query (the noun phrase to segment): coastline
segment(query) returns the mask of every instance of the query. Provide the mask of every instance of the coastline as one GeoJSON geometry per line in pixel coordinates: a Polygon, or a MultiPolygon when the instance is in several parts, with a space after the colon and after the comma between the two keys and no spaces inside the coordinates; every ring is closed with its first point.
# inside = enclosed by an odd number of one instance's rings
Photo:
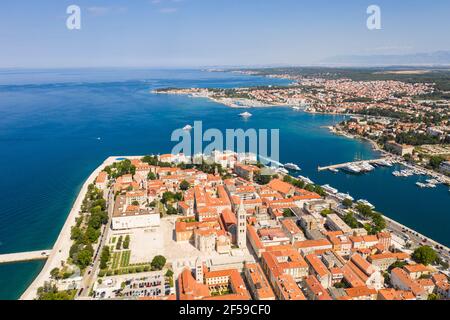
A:
{"type": "Polygon", "coordinates": [[[20,297],[20,300],[32,300],[36,298],[37,289],[45,284],[45,282],[51,279],[50,273],[53,268],[60,267],[61,261],[66,261],[69,256],[70,248],[72,244],[71,235],[71,228],[75,223],[81,209],[81,206],[89,185],[93,183],[101,170],[106,166],[112,163],[116,157],[108,157],[102,164],[94,170],[86,180],[78,193],[78,195],[60,232],[51,252],[46,261],[44,266],[40,272],[20,297]]]}
{"type": "MultiPolygon", "coordinates": [[[[66,261],[68,256],[72,241],[70,238],[72,225],[74,225],[81,209],[81,206],[87,191],[89,185],[95,182],[96,177],[104,167],[113,163],[119,158],[124,158],[131,159],[142,158],[142,156],[110,156],[91,173],[82,186],[66,220],[64,226],[63,226],[51,252],[43,268],[21,296],[19,300],[32,300],[36,298],[37,289],[45,284],[43,283],[51,279],[50,272],[52,269],[60,266],[61,261],[66,261]]],[[[407,230],[426,240],[426,244],[430,244],[433,246],[439,246],[450,252],[450,249],[446,246],[436,241],[431,238],[416,231],[393,219],[383,215],[383,216],[394,228],[388,225],[387,228],[395,232],[395,228],[407,230]]],[[[369,139],[362,139],[371,142],[373,148],[377,148],[377,144],[369,139]]]]}

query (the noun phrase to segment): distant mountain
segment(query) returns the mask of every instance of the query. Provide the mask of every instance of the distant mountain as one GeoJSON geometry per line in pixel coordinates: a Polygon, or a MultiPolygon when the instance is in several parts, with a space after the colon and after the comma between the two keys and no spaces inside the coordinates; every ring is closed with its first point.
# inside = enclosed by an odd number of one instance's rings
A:
{"type": "Polygon", "coordinates": [[[394,55],[344,55],[331,57],[321,61],[321,64],[325,64],[355,66],[385,66],[394,65],[398,66],[405,65],[429,65],[427,66],[436,65],[450,65],[450,51],[437,51],[438,52],[394,55]]]}

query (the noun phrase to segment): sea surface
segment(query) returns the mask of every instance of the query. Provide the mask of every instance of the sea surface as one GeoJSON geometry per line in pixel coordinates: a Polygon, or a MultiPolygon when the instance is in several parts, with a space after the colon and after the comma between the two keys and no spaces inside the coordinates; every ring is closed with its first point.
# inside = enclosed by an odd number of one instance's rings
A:
{"type": "MultiPolygon", "coordinates": [[[[225,88],[289,83],[283,80],[227,73],[215,73],[198,70],[87,69],[83,70],[0,70],[0,166],[3,170],[0,182],[0,254],[51,248],[85,179],[107,157],[113,155],[157,154],[170,152],[176,143],[171,141],[171,132],[195,121],[203,121],[204,130],[209,128],[228,129],[280,129],[280,159],[282,163],[293,162],[302,168],[301,174],[321,184],[329,183],[343,192],[348,192],[356,199],[367,199],[386,215],[445,244],[450,246],[450,199],[448,188],[441,186],[435,189],[420,189],[414,185],[419,177],[397,178],[390,173],[396,168],[379,168],[369,174],[358,176],[341,173],[317,172],[319,166],[359,159],[369,159],[377,156],[368,143],[333,135],[325,127],[341,121],[343,116],[313,115],[283,107],[252,109],[253,118],[245,120],[238,116],[243,110],[232,109],[205,99],[197,99],[181,96],[151,94],[151,89],[169,87],[218,87],[225,88]]],[[[42,268],[44,262],[32,262],[0,265],[0,299],[17,299],[42,268]]]]}

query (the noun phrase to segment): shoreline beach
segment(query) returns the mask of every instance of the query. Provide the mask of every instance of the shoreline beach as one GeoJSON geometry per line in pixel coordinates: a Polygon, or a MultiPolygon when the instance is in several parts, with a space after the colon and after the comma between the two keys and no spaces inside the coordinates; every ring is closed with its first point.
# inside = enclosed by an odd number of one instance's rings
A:
{"type": "Polygon", "coordinates": [[[38,275],[20,297],[20,300],[32,300],[36,298],[37,289],[43,286],[45,282],[51,279],[50,273],[52,269],[60,267],[62,261],[66,261],[69,256],[70,248],[72,244],[71,235],[71,228],[75,223],[81,209],[81,206],[89,185],[93,183],[100,172],[104,167],[112,163],[116,157],[109,157],[98,167],[96,168],[86,180],[78,193],[78,195],[60,232],[51,252],[46,261],[44,266],[38,275]]]}

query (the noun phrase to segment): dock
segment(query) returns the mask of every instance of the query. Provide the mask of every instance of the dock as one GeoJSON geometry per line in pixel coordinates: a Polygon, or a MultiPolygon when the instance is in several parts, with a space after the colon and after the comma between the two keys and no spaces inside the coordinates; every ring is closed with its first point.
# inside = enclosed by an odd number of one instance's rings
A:
{"type": "Polygon", "coordinates": [[[392,160],[392,157],[383,157],[385,158],[381,158],[369,160],[361,160],[357,161],[349,162],[338,164],[328,166],[320,167],[319,165],[318,170],[319,171],[321,171],[333,169],[338,169],[343,168],[349,165],[353,165],[351,164],[357,165],[365,163],[370,163],[368,164],[376,163],[382,160],[392,160]]]}
{"type": "Polygon", "coordinates": [[[50,254],[52,250],[50,249],[49,249],[47,250],[32,251],[26,252],[13,253],[5,254],[0,254],[0,264],[9,263],[37,260],[43,260],[47,259],[50,254]]]}

